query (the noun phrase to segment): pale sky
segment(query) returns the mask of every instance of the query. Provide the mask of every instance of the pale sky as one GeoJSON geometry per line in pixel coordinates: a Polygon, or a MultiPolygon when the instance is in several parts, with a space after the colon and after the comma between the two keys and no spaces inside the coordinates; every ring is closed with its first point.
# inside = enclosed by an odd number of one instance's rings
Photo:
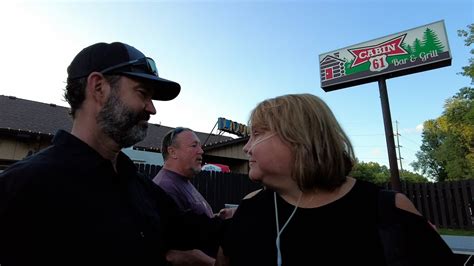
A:
{"type": "Polygon", "coordinates": [[[312,93],[326,101],[353,142],[357,157],[362,161],[373,161],[389,166],[378,84],[370,83],[326,93],[320,87],[318,56],[324,53],[410,29],[444,19],[453,61],[451,66],[387,80],[387,87],[394,130],[398,121],[403,168],[411,170],[409,164],[413,161],[421,143],[421,126],[424,121],[437,118],[442,113],[445,100],[470,83],[469,79],[457,74],[468,62],[469,48],[464,45],[464,39],[457,36],[457,29],[467,29],[467,25],[474,22],[473,0],[444,0],[358,1],[354,0],[314,1],[93,1],[7,1],[0,3],[1,55],[0,74],[2,78],[1,95],[10,95],[30,100],[67,106],[62,99],[67,67],[73,58],[81,49],[94,43],[120,41],[132,45],[157,62],[161,77],[176,81],[182,85],[182,92],[174,101],[156,103],[157,113],[150,122],[172,127],[185,126],[201,132],[210,132],[220,116],[246,125],[250,110],[259,102],[267,98],[290,93],[312,93]]]}

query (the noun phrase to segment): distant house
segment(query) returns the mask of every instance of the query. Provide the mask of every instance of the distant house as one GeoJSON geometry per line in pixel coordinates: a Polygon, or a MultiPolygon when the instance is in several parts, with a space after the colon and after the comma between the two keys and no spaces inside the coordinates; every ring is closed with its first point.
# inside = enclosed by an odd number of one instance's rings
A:
{"type": "Polygon", "coordinates": [[[320,68],[321,81],[325,81],[340,77],[345,75],[345,69],[344,65],[345,61],[339,58],[338,59],[338,54],[336,55],[328,55],[324,57],[320,63],[321,69],[320,68]]]}
{"type": "MultiPolygon", "coordinates": [[[[49,146],[54,135],[59,129],[70,131],[72,127],[72,119],[69,114],[69,108],[52,104],[47,104],[18,98],[11,96],[6,96],[0,95],[0,171],[9,165],[41,150],[49,146]]],[[[243,169],[246,174],[248,167],[241,148],[239,152],[223,152],[225,146],[230,150],[235,150],[234,145],[241,142],[236,139],[226,136],[215,134],[211,134],[200,132],[195,132],[203,144],[207,140],[207,144],[202,148],[205,150],[204,159],[204,163],[220,163],[230,166],[231,171],[243,169]]],[[[147,136],[144,140],[130,148],[123,151],[137,163],[153,163],[162,162],[162,158],[160,149],[162,138],[172,128],[166,126],[150,123],[147,136]]]]}

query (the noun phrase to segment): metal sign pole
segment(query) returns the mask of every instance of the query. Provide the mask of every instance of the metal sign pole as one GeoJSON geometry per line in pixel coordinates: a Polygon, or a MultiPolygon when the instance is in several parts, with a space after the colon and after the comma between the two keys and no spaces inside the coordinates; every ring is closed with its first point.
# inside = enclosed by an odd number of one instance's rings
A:
{"type": "Polygon", "coordinates": [[[383,115],[387,148],[389,160],[390,170],[390,177],[392,189],[397,191],[401,191],[401,187],[398,167],[397,162],[395,145],[394,138],[391,116],[389,104],[387,91],[385,78],[380,78],[378,81],[383,115]]]}

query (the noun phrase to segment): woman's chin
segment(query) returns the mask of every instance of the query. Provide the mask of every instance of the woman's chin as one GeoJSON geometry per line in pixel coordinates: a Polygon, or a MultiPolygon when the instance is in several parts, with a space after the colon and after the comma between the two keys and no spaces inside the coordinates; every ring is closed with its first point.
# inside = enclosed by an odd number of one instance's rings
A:
{"type": "Polygon", "coordinates": [[[253,175],[250,173],[249,172],[249,177],[251,181],[256,182],[261,182],[261,180],[260,176],[253,175]]]}

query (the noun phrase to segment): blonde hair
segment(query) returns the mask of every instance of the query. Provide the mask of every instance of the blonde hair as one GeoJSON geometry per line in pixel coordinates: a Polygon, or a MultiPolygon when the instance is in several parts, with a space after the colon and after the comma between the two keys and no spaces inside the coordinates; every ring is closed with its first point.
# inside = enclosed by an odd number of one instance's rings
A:
{"type": "Polygon", "coordinates": [[[353,149],[349,139],[337,121],[334,115],[325,102],[318,97],[310,94],[289,94],[266,100],[258,104],[251,113],[249,123],[250,127],[256,127],[276,133],[283,141],[291,146],[294,156],[294,163],[291,170],[292,176],[302,191],[308,191],[317,188],[332,190],[338,187],[345,181],[355,162],[353,149]]]}

